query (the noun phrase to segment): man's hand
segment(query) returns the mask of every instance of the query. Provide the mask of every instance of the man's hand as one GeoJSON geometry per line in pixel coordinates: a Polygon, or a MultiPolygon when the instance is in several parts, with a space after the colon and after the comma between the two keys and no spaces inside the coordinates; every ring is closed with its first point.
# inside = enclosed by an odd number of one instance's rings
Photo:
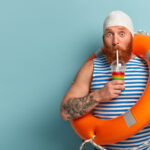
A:
{"type": "Polygon", "coordinates": [[[107,83],[104,87],[99,90],[95,91],[98,98],[99,96],[100,98],[100,102],[106,102],[112,100],[113,98],[117,98],[121,92],[121,90],[125,89],[124,83],[125,83],[124,81],[120,80],[115,80],[111,81],[107,82],[107,83]]]}

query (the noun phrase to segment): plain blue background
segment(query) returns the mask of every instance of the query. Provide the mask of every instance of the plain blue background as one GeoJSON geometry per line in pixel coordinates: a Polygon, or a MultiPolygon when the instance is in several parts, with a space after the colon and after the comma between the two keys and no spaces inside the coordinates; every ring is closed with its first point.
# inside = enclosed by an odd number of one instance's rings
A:
{"type": "Polygon", "coordinates": [[[65,94],[69,88],[78,70],[89,56],[98,48],[102,46],[102,25],[105,17],[113,10],[121,10],[127,13],[133,20],[135,27],[135,31],[142,29],[150,32],[150,0],[11,0],[0,1],[0,150],[78,150],[81,143],[80,139],[73,131],[68,121],[63,121],[60,116],[59,112],[60,108],[60,104],[65,94]]]}

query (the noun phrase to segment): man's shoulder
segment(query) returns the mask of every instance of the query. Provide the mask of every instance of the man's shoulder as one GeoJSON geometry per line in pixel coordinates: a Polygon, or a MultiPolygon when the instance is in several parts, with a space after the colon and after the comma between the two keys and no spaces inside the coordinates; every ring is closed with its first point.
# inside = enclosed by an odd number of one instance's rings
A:
{"type": "Polygon", "coordinates": [[[99,56],[96,58],[92,60],[96,61],[106,61],[106,55],[103,54],[99,56]]]}
{"type": "Polygon", "coordinates": [[[126,65],[126,68],[129,69],[141,69],[141,72],[143,70],[144,71],[148,71],[148,65],[146,61],[147,60],[145,60],[142,58],[138,56],[135,57],[129,61],[126,65]]]}
{"type": "Polygon", "coordinates": [[[145,59],[141,57],[137,56],[135,57],[128,62],[131,63],[140,64],[147,65],[147,63],[145,59]]]}
{"type": "Polygon", "coordinates": [[[94,64],[107,65],[109,66],[111,64],[108,63],[106,55],[104,55],[104,54],[94,59],[93,60],[94,64]]]}
{"type": "Polygon", "coordinates": [[[89,71],[93,69],[93,60],[89,60],[85,62],[81,68],[80,71],[89,71]]]}

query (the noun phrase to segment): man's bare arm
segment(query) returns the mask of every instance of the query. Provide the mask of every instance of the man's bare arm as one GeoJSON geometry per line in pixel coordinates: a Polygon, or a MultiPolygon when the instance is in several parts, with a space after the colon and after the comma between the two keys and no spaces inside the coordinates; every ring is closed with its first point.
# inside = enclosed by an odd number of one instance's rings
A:
{"type": "Polygon", "coordinates": [[[100,101],[95,100],[92,94],[89,94],[89,95],[79,98],[72,98],[68,99],[68,100],[63,106],[62,104],[62,109],[63,109],[66,115],[66,119],[68,120],[78,118],[82,116],[93,109],[99,102],[100,101]]]}
{"type": "Polygon", "coordinates": [[[117,97],[118,97],[121,92],[124,88],[124,81],[118,80],[109,81],[104,87],[98,90],[94,91],[90,93],[89,91],[92,78],[93,68],[93,62],[89,62],[85,63],[78,73],[74,82],[69,90],[65,96],[62,102],[61,107],[61,112],[60,110],[61,115],[64,120],[68,120],[78,118],[89,112],[97,105],[101,102],[105,101],[105,102],[117,97]]]}
{"type": "Polygon", "coordinates": [[[92,93],[89,93],[89,90],[92,78],[93,68],[93,61],[89,61],[91,62],[86,62],[80,70],[77,75],[71,87],[64,98],[61,105],[61,115],[64,120],[68,120],[81,117],[83,115],[92,110],[98,103],[97,99],[96,101],[92,93]]]}

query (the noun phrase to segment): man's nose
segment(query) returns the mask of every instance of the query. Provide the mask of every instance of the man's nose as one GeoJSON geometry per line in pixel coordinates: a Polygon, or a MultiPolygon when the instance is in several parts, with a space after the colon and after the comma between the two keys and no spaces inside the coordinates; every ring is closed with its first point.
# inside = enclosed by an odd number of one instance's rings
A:
{"type": "Polygon", "coordinates": [[[112,45],[115,46],[119,44],[119,43],[118,39],[116,35],[114,35],[113,38],[112,45]]]}

